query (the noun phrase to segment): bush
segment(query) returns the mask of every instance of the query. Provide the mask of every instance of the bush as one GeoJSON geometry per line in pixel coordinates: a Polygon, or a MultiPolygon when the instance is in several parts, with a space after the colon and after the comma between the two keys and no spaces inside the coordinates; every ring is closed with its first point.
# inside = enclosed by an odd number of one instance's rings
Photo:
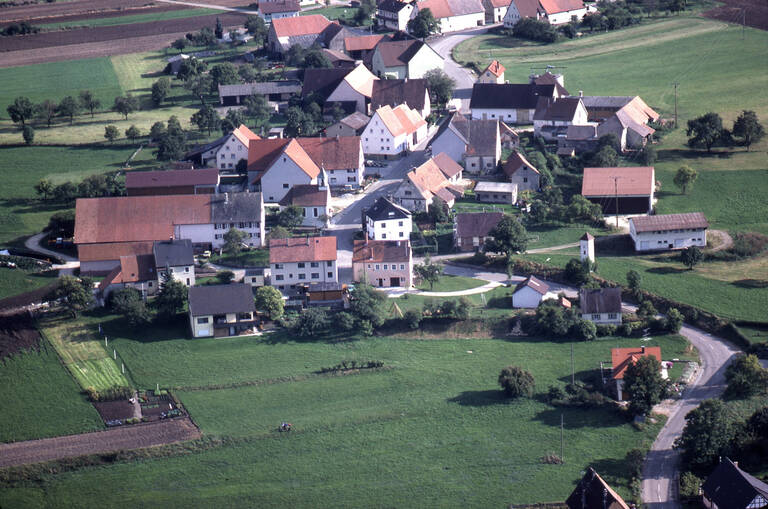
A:
{"type": "Polygon", "coordinates": [[[768,244],[768,236],[757,233],[749,232],[744,233],[740,232],[733,235],[733,245],[730,249],[731,252],[740,257],[749,257],[756,256],[763,252],[768,244]]]}
{"type": "Polygon", "coordinates": [[[355,317],[351,313],[347,312],[341,312],[336,315],[336,322],[341,330],[346,331],[350,331],[354,330],[356,322],[355,317]]]}
{"type": "Polygon", "coordinates": [[[531,18],[523,18],[514,25],[512,32],[513,36],[520,38],[536,41],[550,43],[554,42],[558,39],[558,34],[555,28],[546,21],[541,21],[531,18]]]}
{"type": "MultiPolygon", "coordinates": [[[[618,327],[614,325],[607,325],[603,324],[601,325],[597,325],[596,332],[598,337],[608,336],[612,336],[616,335],[618,327]]],[[[631,334],[631,329],[630,332],[631,334]]]]}
{"type": "Polygon", "coordinates": [[[726,394],[732,397],[737,397],[746,398],[765,390],[768,383],[768,370],[762,368],[756,355],[750,354],[737,356],[731,364],[726,368],[725,375],[728,385],[726,390],[726,394]]]}
{"type": "Polygon", "coordinates": [[[591,341],[597,338],[597,330],[596,326],[593,322],[588,320],[580,319],[574,324],[573,329],[573,333],[580,339],[587,341],[591,341]]]}
{"type": "Polygon", "coordinates": [[[404,322],[409,328],[414,330],[418,328],[421,322],[422,318],[422,314],[416,310],[410,309],[405,312],[403,318],[404,322]]]}
{"type": "Polygon", "coordinates": [[[549,386],[547,393],[546,398],[549,403],[552,403],[553,401],[562,400],[566,397],[565,393],[560,387],[556,386],[549,386]]]}
{"type": "Polygon", "coordinates": [[[502,370],[499,376],[498,381],[507,396],[511,398],[526,397],[532,396],[535,385],[535,381],[533,375],[527,371],[515,366],[508,366],[502,370]]]}
{"type": "Polygon", "coordinates": [[[669,332],[678,333],[682,327],[684,320],[683,316],[677,309],[673,308],[667,312],[666,328],[669,332]]]}
{"type": "Polygon", "coordinates": [[[699,496],[699,489],[703,481],[691,472],[685,472],[680,476],[679,485],[679,493],[682,498],[694,498],[699,496]]]}
{"type": "Polygon", "coordinates": [[[94,387],[90,387],[86,388],[86,391],[90,400],[96,402],[126,400],[133,396],[133,389],[126,386],[112,386],[100,391],[95,389],[94,387]]]}

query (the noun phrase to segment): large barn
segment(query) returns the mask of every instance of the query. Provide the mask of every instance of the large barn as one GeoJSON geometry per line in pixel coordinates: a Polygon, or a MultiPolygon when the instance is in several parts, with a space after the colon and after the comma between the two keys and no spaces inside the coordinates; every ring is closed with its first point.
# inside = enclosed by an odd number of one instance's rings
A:
{"type": "Polygon", "coordinates": [[[655,171],[653,167],[607,167],[605,168],[585,168],[583,176],[582,195],[590,201],[600,205],[605,215],[649,214],[652,209],[655,184],[655,171]]]}

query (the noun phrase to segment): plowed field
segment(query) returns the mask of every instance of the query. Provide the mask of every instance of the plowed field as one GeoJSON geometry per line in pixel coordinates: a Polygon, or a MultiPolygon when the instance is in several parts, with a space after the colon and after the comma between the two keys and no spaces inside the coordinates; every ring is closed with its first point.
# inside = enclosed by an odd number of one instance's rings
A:
{"type": "Polygon", "coordinates": [[[739,24],[743,22],[748,26],[764,30],[768,30],[768,2],[757,0],[723,0],[725,5],[710,10],[703,13],[706,17],[739,24]]]}

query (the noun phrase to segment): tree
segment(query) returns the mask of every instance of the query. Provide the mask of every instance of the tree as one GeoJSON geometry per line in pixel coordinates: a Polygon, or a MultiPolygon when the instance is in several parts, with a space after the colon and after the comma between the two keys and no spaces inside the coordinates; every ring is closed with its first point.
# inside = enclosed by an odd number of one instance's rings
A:
{"type": "Polygon", "coordinates": [[[224,250],[229,253],[233,254],[237,254],[241,251],[242,247],[243,240],[247,237],[247,233],[241,230],[234,228],[230,228],[228,232],[223,235],[224,245],[224,250]]]}
{"type": "Polygon", "coordinates": [[[698,172],[694,169],[687,165],[682,165],[677,171],[674,177],[673,181],[676,186],[681,189],[683,194],[687,194],[688,190],[692,188],[698,176],[698,172]]]}
{"type": "Polygon", "coordinates": [[[171,45],[171,47],[178,50],[180,54],[188,44],[187,39],[183,38],[177,38],[171,45]]]}
{"type": "Polygon", "coordinates": [[[637,155],[639,163],[644,166],[651,166],[657,161],[658,157],[657,153],[654,147],[649,144],[647,144],[637,155]]]}
{"type": "Polygon", "coordinates": [[[688,121],[687,126],[686,135],[689,136],[688,143],[690,147],[706,146],[707,152],[711,152],[711,148],[721,139],[723,130],[722,121],[721,117],[717,113],[709,112],[702,116],[688,121]]]}
{"type": "Polygon", "coordinates": [[[326,312],[318,308],[307,308],[300,314],[293,324],[292,331],[297,335],[304,338],[315,336],[326,330],[330,323],[326,312]]]}
{"type": "Polygon", "coordinates": [[[214,33],[216,39],[222,39],[223,37],[223,26],[219,18],[217,16],[214,33]]]}
{"type": "Polygon", "coordinates": [[[75,211],[71,209],[54,213],[49,220],[48,224],[44,230],[44,231],[52,233],[54,236],[69,237],[73,236],[75,225],[75,211]]]}
{"type": "Polygon", "coordinates": [[[127,120],[129,114],[137,110],[139,105],[137,98],[129,94],[125,96],[119,96],[114,99],[113,110],[122,114],[125,118],[127,120]]]}
{"type": "Polygon", "coordinates": [[[219,85],[223,85],[236,84],[240,82],[240,78],[236,67],[232,64],[228,62],[213,65],[208,75],[212,78],[211,88],[211,92],[216,93],[219,85]]]}
{"type": "Polygon", "coordinates": [[[125,130],[125,134],[127,138],[131,140],[133,143],[138,137],[139,139],[142,135],[140,129],[135,126],[136,125],[132,125],[127,129],[125,130]]]}
{"type": "Polygon", "coordinates": [[[414,309],[410,309],[405,312],[403,316],[403,320],[408,327],[413,330],[418,329],[422,319],[422,313],[414,309]]]}
{"type": "Polygon", "coordinates": [[[114,125],[109,125],[105,126],[105,132],[104,137],[111,143],[115,141],[119,136],[119,132],[118,128],[114,125]]]}
{"type": "Polygon", "coordinates": [[[717,463],[720,457],[728,455],[734,432],[732,422],[722,401],[715,399],[707,399],[699,407],[689,412],[686,416],[686,423],[681,436],[675,441],[675,447],[680,449],[684,463],[696,470],[708,470],[717,463]]]}
{"type": "Polygon", "coordinates": [[[667,313],[667,318],[666,322],[668,331],[674,333],[678,333],[682,327],[684,322],[684,318],[682,314],[675,308],[671,308],[667,313]]]}
{"type": "Polygon", "coordinates": [[[443,270],[442,264],[438,263],[432,263],[429,253],[426,254],[423,264],[414,265],[414,271],[418,277],[419,277],[425,282],[429,283],[431,291],[433,289],[433,285],[439,280],[443,270]]]}
{"type": "Polygon", "coordinates": [[[255,294],[255,305],[257,309],[265,313],[272,320],[276,320],[282,317],[284,312],[284,303],[280,291],[271,286],[263,286],[256,289],[255,294]]]}
{"type": "Polygon", "coordinates": [[[546,300],[536,309],[535,316],[535,329],[539,334],[546,335],[552,334],[558,336],[566,336],[575,322],[574,317],[554,301],[546,300]]]}
{"type": "Polygon", "coordinates": [[[498,382],[505,393],[509,398],[528,397],[532,397],[535,386],[535,381],[533,375],[529,372],[517,366],[508,366],[503,369],[499,375],[498,382]]]}
{"type": "Polygon", "coordinates": [[[151,97],[154,104],[158,106],[167,98],[170,92],[171,88],[171,81],[166,77],[161,78],[152,85],[151,93],[151,97]]]}
{"type": "Polygon", "coordinates": [[[407,23],[407,29],[413,36],[424,40],[432,34],[439,32],[440,26],[429,8],[424,9],[419,9],[417,15],[407,23]]]}
{"type": "Polygon", "coordinates": [[[653,356],[643,356],[633,363],[629,364],[624,374],[624,391],[629,395],[629,410],[634,415],[648,415],[654,405],[660,402],[666,392],[666,383],[661,374],[661,363],[653,356]]]}
{"type": "Polygon", "coordinates": [[[449,208],[447,204],[443,199],[438,196],[434,196],[432,203],[429,206],[429,214],[431,218],[434,223],[442,223],[450,221],[451,217],[450,218],[449,208]]]}
{"type": "Polygon", "coordinates": [[[749,151],[751,144],[759,142],[765,135],[765,129],[760,123],[756,114],[754,111],[744,110],[735,121],[733,127],[732,134],[742,140],[742,144],[747,147],[747,151],[749,151]]]}
{"type": "Polygon", "coordinates": [[[585,284],[590,278],[590,264],[589,260],[582,261],[576,258],[572,258],[567,262],[565,269],[565,278],[571,283],[578,286],[585,284]]]}
{"type": "Polygon", "coordinates": [[[597,329],[596,324],[589,320],[579,319],[574,324],[572,328],[574,335],[580,339],[587,341],[591,341],[597,338],[597,329]]]}
{"type": "Polygon", "coordinates": [[[269,121],[273,110],[264,96],[259,94],[254,94],[244,99],[245,110],[247,115],[252,118],[255,126],[268,129],[269,125],[269,121]]]}
{"type": "Polygon", "coordinates": [[[259,16],[248,16],[244,27],[247,29],[248,33],[252,35],[254,43],[258,46],[262,46],[266,40],[268,31],[268,28],[264,20],[259,16]]]}
{"type": "Polygon", "coordinates": [[[84,90],[79,92],[79,100],[82,108],[90,112],[92,119],[96,110],[101,107],[101,102],[99,99],[95,98],[92,92],[88,90],[84,90]]]}
{"type": "Polygon", "coordinates": [[[181,282],[171,278],[165,275],[160,291],[154,300],[154,305],[158,311],[159,315],[165,318],[174,318],[179,312],[183,310],[188,298],[188,288],[181,282]]]}
{"type": "Polygon", "coordinates": [[[78,313],[88,308],[93,302],[93,283],[91,279],[86,277],[80,278],[68,275],[59,277],[58,286],[55,294],[57,298],[62,299],[63,306],[71,313],[72,318],[76,318],[78,313]]]}
{"type": "Polygon", "coordinates": [[[22,127],[26,125],[26,120],[31,119],[34,113],[34,107],[31,101],[26,97],[20,96],[15,98],[12,104],[8,105],[6,109],[11,119],[15,123],[20,123],[22,127]]]}
{"type": "Polygon", "coordinates": [[[505,215],[495,227],[491,230],[490,235],[494,239],[486,241],[486,251],[505,253],[508,256],[516,252],[523,252],[526,250],[528,237],[526,229],[518,219],[512,216],[505,215]]]}
{"type": "Polygon", "coordinates": [[[52,120],[56,113],[58,109],[58,105],[54,102],[47,99],[35,106],[35,113],[37,117],[45,121],[48,128],[52,127],[51,126],[52,120]]]}
{"type": "Polygon", "coordinates": [[[158,121],[153,123],[150,129],[149,137],[151,141],[156,142],[160,140],[167,132],[165,125],[162,121],[158,121]]]}
{"type": "Polygon", "coordinates": [[[32,145],[34,141],[35,133],[33,127],[29,125],[25,125],[22,130],[22,136],[26,145],[32,145]]]}
{"type": "Polygon", "coordinates": [[[216,276],[217,280],[222,284],[230,284],[235,278],[235,273],[230,270],[217,271],[216,276]]]}
{"type": "Polygon", "coordinates": [[[449,76],[441,69],[436,68],[428,71],[424,74],[424,78],[427,80],[427,87],[434,102],[438,105],[445,105],[452,98],[456,83],[454,79],[449,76]]]}
{"type": "Polygon", "coordinates": [[[314,48],[309,50],[305,53],[301,67],[306,68],[331,68],[332,64],[328,57],[318,48],[314,48]]]}
{"type": "Polygon", "coordinates": [[[700,262],[703,256],[701,251],[699,247],[695,246],[689,246],[682,251],[680,257],[682,263],[690,270],[696,265],[700,262]]]}
{"type": "Polygon", "coordinates": [[[113,312],[124,316],[129,325],[134,328],[148,324],[151,320],[151,314],[147,308],[140,291],[134,288],[127,287],[116,291],[110,294],[110,306],[113,312]]]}
{"type": "Polygon", "coordinates": [[[286,117],[285,134],[290,137],[311,136],[315,134],[317,129],[313,115],[307,109],[307,112],[296,106],[291,106],[286,112],[286,117]]]}
{"type": "Polygon", "coordinates": [[[48,179],[42,179],[33,187],[38,195],[42,196],[44,200],[47,200],[50,195],[52,194],[54,186],[48,179]]]}
{"type": "Polygon", "coordinates": [[[245,115],[243,111],[239,109],[229,109],[224,119],[222,120],[220,125],[223,135],[226,135],[232,132],[233,130],[241,125],[246,123],[245,115]]]}
{"type": "Polygon", "coordinates": [[[60,116],[64,117],[69,118],[70,125],[72,125],[74,116],[78,114],[80,109],[80,106],[73,96],[65,96],[61,101],[58,106],[58,112],[60,116]]]}
{"type": "Polygon", "coordinates": [[[605,145],[592,155],[589,163],[595,167],[615,167],[618,163],[618,153],[611,145],[605,145]]]}
{"type": "Polygon", "coordinates": [[[383,293],[376,290],[370,285],[365,283],[360,283],[354,290],[350,304],[350,312],[354,315],[361,330],[369,335],[372,334],[374,328],[380,327],[385,321],[386,311],[385,306],[387,299],[383,293]]]}
{"type": "Polygon", "coordinates": [[[290,233],[285,227],[277,226],[270,229],[270,231],[267,235],[267,241],[274,239],[280,239],[292,237],[290,233]]]}
{"type": "Polygon", "coordinates": [[[636,298],[639,294],[640,287],[642,279],[640,274],[636,270],[631,270],[627,272],[626,277],[629,288],[631,289],[636,298]]]}
{"type": "Polygon", "coordinates": [[[183,61],[179,67],[179,70],[176,75],[178,79],[186,83],[192,77],[200,76],[207,68],[207,64],[205,61],[192,57],[183,61]]]}
{"type": "Polygon", "coordinates": [[[198,126],[201,131],[207,130],[209,137],[211,132],[219,127],[221,120],[215,109],[209,105],[206,105],[201,108],[191,117],[190,121],[198,126]]]}
{"type": "Polygon", "coordinates": [[[156,154],[158,159],[164,161],[177,160],[183,157],[186,147],[184,134],[174,134],[172,130],[167,130],[160,139],[157,145],[157,149],[156,154]]]}
{"type": "Polygon", "coordinates": [[[638,307],[636,313],[639,318],[646,319],[653,318],[658,312],[650,300],[643,300],[638,307]]]}
{"type": "Polygon", "coordinates": [[[277,217],[277,221],[278,225],[287,228],[294,228],[302,224],[304,213],[304,208],[297,206],[291,205],[280,211],[277,217]]]}
{"type": "Polygon", "coordinates": [[[529,18],[522,18],[513,26],[512,35],[515,37],[549,43],[554,42],[558,39],[558,34],[556,29],[546,21],[529,18]]]}
{"type": "Polygon", "coordinates": [[[77,186],[71,182],[65,182],[55,187],[52,194],[55,201],[60,202],[69,202],[74,200],[77,198],[78,190],[77,186]]]}
{"type": "Polygon", "coordinates": [[[726,368],[725,375],[728,384],[726,392],[730,397],[746,398],[765,390],[768,383],[768,370],[762,368],[759,360],[755,354],[742,354],[737,356],[731,364],[726,368]]]}

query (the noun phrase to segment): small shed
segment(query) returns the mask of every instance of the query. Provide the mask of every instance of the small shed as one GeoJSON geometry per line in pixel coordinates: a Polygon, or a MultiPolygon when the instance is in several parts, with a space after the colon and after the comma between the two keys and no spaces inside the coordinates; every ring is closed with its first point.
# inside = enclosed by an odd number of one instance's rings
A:
{"type": "Polygon", "coordinates": [[[513,204],[517,202],[517,191],[518,187],[516,183],[502,182],[478,182],[474,190],[477,201],[489,203],[496,203],[513,204]]]}
{"type": "Polygon", "coordinates": [[[551,292],[548,284],[531,275],[522,282],[518,284],[512,296],[513,302],[513,307],[518,308],[527,308],[532,309],[538,307],[542,301],[552,299],[558,299],[557,294],[551,292]]]}

